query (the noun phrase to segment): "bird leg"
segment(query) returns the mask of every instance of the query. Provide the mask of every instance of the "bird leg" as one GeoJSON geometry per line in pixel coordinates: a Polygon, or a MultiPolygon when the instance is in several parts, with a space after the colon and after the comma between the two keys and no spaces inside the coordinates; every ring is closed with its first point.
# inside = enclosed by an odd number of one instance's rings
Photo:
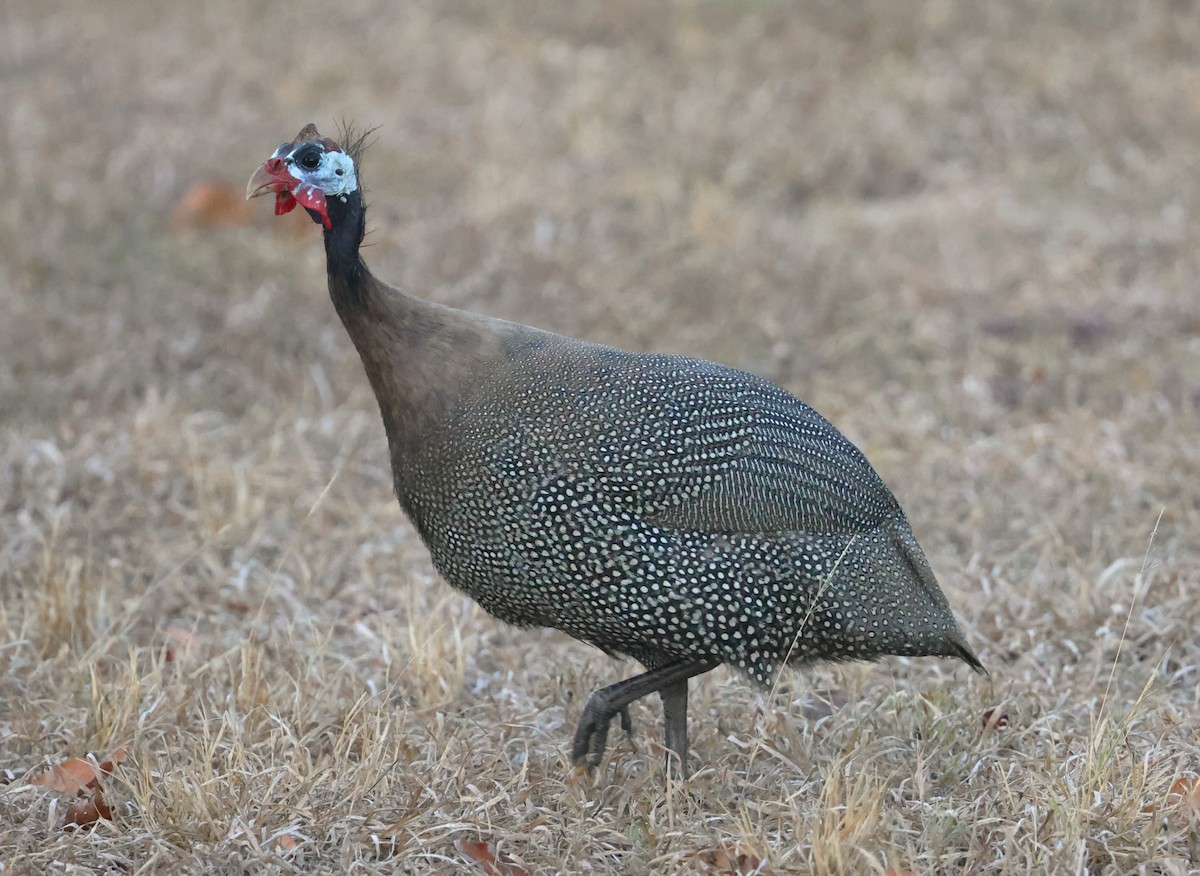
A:
{"type": "Polygon", "coordinates": [[[687,729],[686,724],[687,696],[687,679],[715,668],[717,662],[710,662],[681,659],[603,688],[593,692],[586,703],[575,734],[572,749],[572,760],[577,765],[585,762],[590,768],[599,765],[606,747],[610,721],[620,715],[623,728],[632,731],[627,709],[630,703],[657,690],[663,697],[667,731],[666,746],[679,757],[681,765],[686,768],[687,729]]]}
{"type": "Polygon", "coordinates": [[[688,729],[687,725],[688,679],[683,679],[660,689],[659,693],[663,703],[665,732],[666,764],[667,772],[679,778],[686,778],[688,774],[688,729]]]}

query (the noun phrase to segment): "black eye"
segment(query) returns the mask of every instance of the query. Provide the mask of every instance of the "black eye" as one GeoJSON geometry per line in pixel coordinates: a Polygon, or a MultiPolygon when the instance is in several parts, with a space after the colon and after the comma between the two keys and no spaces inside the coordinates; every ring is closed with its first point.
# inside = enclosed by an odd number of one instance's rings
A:
{"type": "Polygon", "coordinates": [[[320,155],[314,151],[310,151],[299,157],[298,162],[305,170],[313,170],[317,168],[320,162],[320,155]]]}

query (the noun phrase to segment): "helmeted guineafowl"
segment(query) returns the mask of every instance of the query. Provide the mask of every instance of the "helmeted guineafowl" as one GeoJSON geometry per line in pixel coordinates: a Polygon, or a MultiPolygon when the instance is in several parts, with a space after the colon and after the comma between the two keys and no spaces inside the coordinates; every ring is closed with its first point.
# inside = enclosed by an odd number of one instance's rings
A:
{"type": "Polygon", "coordinates": [[[345,151],[310,125],[278,149],[252,176],[246,194],[275,193],[277,214],[301,204],[324,229],[330,295],[358,351],[383,413],[398,499],[418,529],[440,574],[498,618],[520,626],[547,626],[643,663],[647,672],[592,693],[582,713],[571,752],[576,763],[598,764],[614,716],[628,726],[627,704],[657,690],[664,703],[666,747],[687,771],[687,679],[724,663],[767,685],[785,663],[875,658],[887,654],[955,656],[980,670],[899,505],[859,450],[811,408],[763,378],[702,360],[621,351],[415,299],[376,281],[358,255],[366,221],[357,172],[358,142],[345,151]]]}

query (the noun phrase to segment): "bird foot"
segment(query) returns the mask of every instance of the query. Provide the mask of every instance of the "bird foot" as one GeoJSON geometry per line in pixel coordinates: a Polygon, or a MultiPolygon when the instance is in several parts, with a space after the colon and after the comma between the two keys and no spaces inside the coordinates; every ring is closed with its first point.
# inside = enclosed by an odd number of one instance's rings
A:
{"type": "Polygon", "coordinates": [[[633,743],[633,728],[627,705],[614,710],[606,707],[603,703],[596,702],[590,697],[576,729],[572,749],[572,763],[577,766],[585,766],[589,771],[600,765],[607,745],[610,724],[614,717],[619,718],[621,727],[633,743]]]}

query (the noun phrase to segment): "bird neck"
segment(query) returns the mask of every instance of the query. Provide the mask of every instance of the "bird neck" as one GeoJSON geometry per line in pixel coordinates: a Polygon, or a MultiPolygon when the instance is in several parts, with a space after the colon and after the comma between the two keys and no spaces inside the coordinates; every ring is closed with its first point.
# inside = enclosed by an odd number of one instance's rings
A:
{"type": "Polygon", "coordinates": [[[385,399],[376,383],[376,373],[387,368],[395,354],[396,340],[393,335],[406,333],[413,321],[409,313],[416,301],[381,283],[374,277],[360,256],[360,247],[365,234],[365,208],[359,190],[340,198],[330,198],[327,207],[330,223],[324,234],[329,292],[335,308],[357,349],[382,405],[385,399]]]}
{"type": "Polygon", "coordinates": [[[327,204],[330,226],[323,232],[327,259],[327,268],[331,294],[341,314],[340,297],[349,305],[366,291],[366,279],[370,275],[361,259],[359,251],[365,232],[365,209],[360,189],[342,197],[331,197],[327,204]]]}
{"type": "Polygon", "coordinates": [[[358,254],[365,230],[365,209],[358,191],[340,199],[331,197],[328,208],[331,227],[325,231],[329,292],[336,310],[360,356],[380,408],[388,438],[401,501],[408,507],[402,477],[423,449],[435,444],[429,438],[448,421],[465,386],[471,386],[483,361],[503,357],[504,324],[404,294],[376,279],[358,254]]]}

